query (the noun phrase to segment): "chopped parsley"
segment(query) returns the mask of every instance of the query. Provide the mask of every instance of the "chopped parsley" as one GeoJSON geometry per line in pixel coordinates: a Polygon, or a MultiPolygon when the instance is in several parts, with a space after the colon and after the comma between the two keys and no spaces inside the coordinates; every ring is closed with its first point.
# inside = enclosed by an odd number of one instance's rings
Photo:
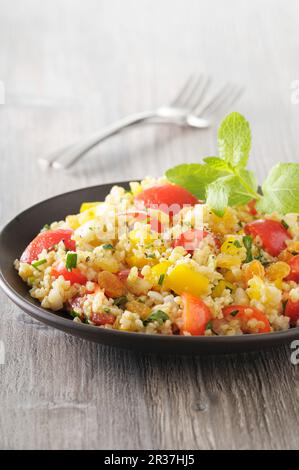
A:
{"type": "Polygon", "coordinates": [[[239,310],[235,309],[237,310],[234,310],[231,312],[230,313],[231,316],[235,317],[239,312],[239,310]]]}
{"type": "Polygon", "coordinates": [[[145,257],[147,258],[154,259],[156,258],[156,255],[152,253],[153,254],[149,254],[145,253],[145,257]]]}
{"type": "Polygon", "coordinates": [[[78,317],[80,317],[81,314],[72,309],[73,310],[69,311],[69,313],[73,318],[78,317]]]}
{"type": "Polygon", "coordinates": [[[46,263],[47,261],[46,259],[42,259],[31,263],[32,266],[37,269],[40,266],[46,263]]]}
{"type": "Polygon", "coordinates": [[[41,232],[48,231],[50,229],[50,225],[49,224],[45,224],[40,231],[41,232]]]}
{"type": "Polygon", "coordinates": [[[169,317],[165,312],[161,310],[156,310],[158,311],[153,312],[148,318],[143,321],[143,324],[146,325],[151,322],[156,321],[157,321],[159,325],[162,325],[169,317]]]}
{"type": "Polygon", "coordinates": [[[252,237],[248,235],[244,236],[243,237],[243,242],[244,246],[246,249],[246,258],[245,263],[248,263],[252,261],[253,260],[252,249],[252,237]]]}
{"type": "Polygon", "coordinates": [[[237,240],[236,239],[233,243],[235,247],[236,246],[237,248],[241,248],[241,245],[239,241],[237,240]]]}
{"type": "Polygon", "coordinates": [[[212,320],[210,320],[206,325],[205,330],[212,330],[212,326],[213,326],[212,320]]]}
{"type": "Polygon", "coordinates": [[[106,244],[102,245],[102,248],[106,250],[111,249],[113,249],[113,245],[111,244],[106,244]]]}
{"type": "Polygon", "coordinates": [[[289,225],[283,220],[281,220],[281,224],[287,231],[289,229],[289,225]]]}
{"type": "Polygon", "coordinates": [[[159,276],[158,285],[162,286],[164,281],[165,275],[166,274],[162,274],[159,276]]]}
{"type": "Polygon", "coordinates": [[[66,265],[65,265],[67,270],[70,271],[74,268],[76,268],[77,264],[77,253],[73,252],[68,252],[67,254],[66,261],[66,265]]]}

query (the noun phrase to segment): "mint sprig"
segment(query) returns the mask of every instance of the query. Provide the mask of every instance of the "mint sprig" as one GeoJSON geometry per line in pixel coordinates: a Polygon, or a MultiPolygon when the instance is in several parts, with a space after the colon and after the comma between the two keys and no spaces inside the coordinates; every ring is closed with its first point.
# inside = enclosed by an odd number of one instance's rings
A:
{"type": "Polygon", "coordinates": [[[281,214],[292,213],[299,213],[299,163],[279,163],[272,168],[268,176],[262,186],[263,196],[257,204],[257,209],[263,212],[271,212],[276,211],[281,214]]]}
{"type": "Polygon", "coordinates": [[[227,116],[222,122],[219,128],[218,137],[219,157],[207,157],[203,159],[204,164],[194,164],[180,165],[169,170],[166,173],[167,178],[172,182],[181,185],[187,189],[200,199],[206,199],[208,204],[218,216],[223,216],[225,209],[228,205],[232,206],[241,204],[245,204],[254,198],[258,200],[259,196],[256,191],[257,187],[256,181],[251,172],[245,169],[251,144],[251,137],[249,125],[245,118],[241,114],[234,112],[227,116]]]}
{"type": "Polygon", "coordinates": [[[202,164],[182,164],[167,170],[166,175],[168,180],[185,188],[200,199],[206,200],[208,204],[218,216],[223,216],[227,206],[244,205],[253,199],[257,200],[257,209],[263,213],[276,211],[282,214],[293,212],[299,213],[299,163],[280,163],[273,168],[262,186],[263,196],[257,193],[257,182],[253,173],[246,168],[251,146],[251,134],[248,122],[241,114],[234,112],[223,119],[218,131],[218,144],[219,156],[204,157],[202,164]]]}

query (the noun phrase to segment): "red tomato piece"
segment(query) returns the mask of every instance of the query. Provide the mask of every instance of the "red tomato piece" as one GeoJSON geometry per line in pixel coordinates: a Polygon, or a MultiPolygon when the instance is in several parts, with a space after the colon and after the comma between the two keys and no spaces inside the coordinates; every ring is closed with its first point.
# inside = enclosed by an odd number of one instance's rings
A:
{"type": "Polygon", "coordinates": [[[144,190],[135,197],[135,204],[138,209],[148,208],[152,207],[160,210],[170,215],[173,215],[177,213],[182,209],[184,205],[193,205],[199,203],[199,201],[195,196],[185,189],[177,185],[169,184],[165,184],[163,185],[157,185],[144,190]]]}
{"type": "Polygon", "coordinates": [[[101,313],[92,313],[91,316],[91,321],[97,326],[105,325],[106,324],[111,324],[111,325],[115,322],[116,316],[111,313],[107,313],[103,312],[101,313]]]}
{"type": "Polygon", "coordinates": [[[183,307],[183,313],[182,315],[183,323],[181,327],[181,332],[185,331],[195,336],[204,335],[206,326],[212,317],[211,312],[208,306],[199,298],[192,295],[188,293],[182,293],[183,307]]]}
{"type": "Polygon", "coordinates": [[[259,327],[257,333],[266,333],[271,331],[270,323],[266,315],[262,312],[256,308],[250,306],[238,305],[231,305],[226,307],[222,311],[223,315],[226,320],[237,319],[241,320],[241,328],[244,333],[249,333],[251,332],[247,325],[248,320],[254,319],[264,323],[264,326],[259,327]]]}
{"type": "Polygon", "coordinates": [[[289,299],[286,304],[284,315],[289,317],[290,319],[290,323],[292,326],[296,326],[297,322],[299,319],[299,301],[294,302],[289,299]]]}
{"type": "Polygon", "coordinates": [[[70,281],[71,284],[76,284],[74,283],[82,284],[82,285],[86,284],[87,280],[86,276],[81,272],[79,268],[74,268],[73,267],[71,271],[68,271],[64,264],[61,261],[59,264],[53,265],[51,271],[51,275],[57,278],[62,275],[63,276],[65,280],[70,281]]]}
{"type": "Polygon", "coordinates": [[[69,229],[58,229],[56,230],[51,230],[39,233],[31,242],[27,247],[21,256],[20,261],[27,263],[31,263],[38,258],[38,256],[42,251],[44,249],[49,249],[63,240],[65,246],[68,250],[75,251],[76,247],[75,241],[71,239],[73,231],[69,229]]]}
{"type": "MultiPolygon", "coordinates": [[[[182,233],[178,239],[174,240],[173,245],[173,247],[180,246],[184,247],[187,251],[188,253],[192,254],[197,247],[198,249],[198,247],[200,243],[206,236],[210,235],[210,232],[195,229],[191,229],[187,231],[182,233]]],[[[217,238],[213,236],[215,244],[219,249],[221,245],[221,244],[218,238],[217,238]]]]}
{"type": "Polygon", "coordinates": [[[250,214],[254,216],[258,213],[256,209],[256,200],[254,199],[252,200],[247,204],[249,211],[250,214]]]}
{"type": "Polygon", "coordinates": [[[271,255],[277,257],[286,247],[286,240],[291,238],[291,237],[287,230],[282,225],[279,221],[262,219],[260,219],[247,224],[244,228],[245,233],[254,237],[259,236],[262,242],[264,249],[271,255]]]}
{"type": "Polygon", "coordinates": [[[291,269],[290,273],[289,274],[285,279],[288,281],[290,281],[291,280],[296,282],[299,283],[299,255],[296,255],[292,257],[288,263],[291,269]]]}

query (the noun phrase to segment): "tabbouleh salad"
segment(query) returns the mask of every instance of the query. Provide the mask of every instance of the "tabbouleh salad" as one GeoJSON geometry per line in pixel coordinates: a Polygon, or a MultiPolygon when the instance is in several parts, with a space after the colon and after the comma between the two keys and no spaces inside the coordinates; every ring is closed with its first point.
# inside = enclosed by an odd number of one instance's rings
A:
{"type": "Polygon", "coordinates": [[[246,168],[251,140],[249,124],[239,113],[232,113],[221,123],[218,133],[219,156],[205,158],[202,163],[180,165],[169,170],[160,179],[146,178],[140,182],[130,182],[130,191],[115,185],[103,201],[83,202],[79,213],[44,227],[15,262],[19,275],[30,287],[30,294],[46,309],[67,311],[74,320],[98,327],[151,334],[212,336],[266,333],[299,326],[299,167],[299,163],[277,164],[270,172],[262,187],[262,196],[258,191],[254,175],[246,168]]]}

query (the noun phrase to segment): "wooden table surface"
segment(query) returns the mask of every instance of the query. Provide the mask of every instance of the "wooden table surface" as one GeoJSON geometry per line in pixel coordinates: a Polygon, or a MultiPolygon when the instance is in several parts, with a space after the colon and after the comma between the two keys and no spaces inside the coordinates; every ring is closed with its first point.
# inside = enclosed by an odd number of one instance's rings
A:
{"type": "MultiPolygon", "coordinates": [[[[252,125],[253,146],[250,164],[261,180],[276,161],[299,161],[298,105],[291,101],[292,84],[299,76],[299,6],[297,1],[271,0],[232,1],[170,0],[53,0],[47,3],[36,0],[0,0],[0,77],[6,90],[6,103],[0,106],[1,221],[2,225],[20,211],[45,198],[75,188],[123,179],[137,179],[147,174],[157,176],[174,163],[195,161],[216,151],[215,126],[207,131],[186,131],[165,127],[139,127],[112,139],[93,152],[69,172],[42,172],[36,164],[37,157],[84,136],[128,113],[157,105],[170,98],[190,72],[198,70],[211,74],[217,87],[227,79],[244,85],[247,91],[235,108],[247,116],[252,125]]],[[[298,449],[299,413],[299,370],[290,363],[290,347],[238,356],[181,358],[150,356],[100,346],[69,336],[37,323],[23,313],[1,292],[0,340],[5,344],[5,364],[0,365],[0,447],[8,449],[93,449],[97,448],[116,449],[237,449],[298,449]]]]}

